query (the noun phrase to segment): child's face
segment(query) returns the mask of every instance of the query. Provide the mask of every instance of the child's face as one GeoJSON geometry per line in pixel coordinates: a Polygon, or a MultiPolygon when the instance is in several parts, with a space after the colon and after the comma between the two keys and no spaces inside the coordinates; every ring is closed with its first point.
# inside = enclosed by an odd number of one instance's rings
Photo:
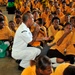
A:
{"type": "Polygon", "coordinates": [[[53,22],[54,27],[57,28],[58,28],[59,22],[58,18],[57,20],[56,18],[53,22]]]}
{"type": "Polygon", "coordinates": [[[47,66],[45,70],[41,70],[40,73],[43,75],[50,75],[52,73],[52,69],[51,66],[47,66]]]}
{"type": "Polygon", "coordinates": [[[71,23],[74,28],[75,26],[75,19],[71,19],[71,23]]]}
{"type": "Polygon", "coordinates": [[[0,22],[0,29],[2,29],[4,25],[4,21],[0,22]]]}
{"type": "Polygon", "coordinates": [[[65,26],[64,30],[67,31],[71,31],[72,29],[71,25],[69,24],[66,26],[65,26]]]}
{"type": "Polygon", "coordinates": [[[15,26],[14,22],[10,22],[12,23],[9,23],[9,27],[11,28],[15,27],[15,26]]]}

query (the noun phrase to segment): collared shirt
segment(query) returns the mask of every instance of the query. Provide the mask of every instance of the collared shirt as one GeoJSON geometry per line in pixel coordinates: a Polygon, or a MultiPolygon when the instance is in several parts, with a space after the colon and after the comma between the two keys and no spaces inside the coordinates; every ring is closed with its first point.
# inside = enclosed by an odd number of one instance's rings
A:
{"type": "MultiPolygon", "coordinates": [[[[48,29],[48,35],[49,37],[53,36],[57,35],[56,34],[59,30],[58,29],[56,30],[55,31],[54,25],[51,25],[48,29]]],[[[59,25],[59,26],[60,31],[62,28],[63,27],[59,25]]]]}
{"type": "Polygon", "coordinates": [[[12,50],[17,51],[21,50],[25,50],[28,44],[28,43],[32,41],[32,34],[27,26],[23,23],[22,23],[17,30],[15,34],[14,41],[13,45],[12,50]]]}
{"type": "MultiPolygon", "coordinates": [[[[56,49],[63,54],[64,54],[64,51],[67,46],[68,43],[69,45],[71,38],[72,40],[73,32],[70,32],[64,39],[60,45],[58,46],[57,44],[51,47],[51,49],[55,50],[56,49]]],[[[55,43],[56,42],[63,36],[64,32],[65,31],[61,30],[60,31],[59,30],[55,36],[55,38],[52,43],[55,43]]]]}

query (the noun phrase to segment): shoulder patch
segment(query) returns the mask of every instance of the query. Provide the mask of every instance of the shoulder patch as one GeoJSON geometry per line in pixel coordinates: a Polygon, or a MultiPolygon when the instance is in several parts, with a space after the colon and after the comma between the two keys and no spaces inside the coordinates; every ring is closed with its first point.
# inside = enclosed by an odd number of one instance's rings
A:
{"type": "Polygon", "coordinates": [[[28,31],[24,30],[20,33],[26,32],[28,31]]]}

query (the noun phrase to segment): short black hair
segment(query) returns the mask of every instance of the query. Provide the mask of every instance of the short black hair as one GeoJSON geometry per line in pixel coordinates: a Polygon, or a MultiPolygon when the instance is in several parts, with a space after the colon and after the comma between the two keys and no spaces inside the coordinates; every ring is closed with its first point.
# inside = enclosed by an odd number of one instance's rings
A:
{"type": "Polygon", "coordinates": [[[63,28],[67,26],[67,25],[71,25],[71,23],[70,22],[66,22],[64,26],[63,24],[63,28]]]}
{"type": "Polygon", "coordinates": [[[63,1],[62,0],[62,4],[67,2],[63,1]]]}
{"type": "Polygon", "coordinates": [[[32,13],[33,14],[39,11],[36,10],[33,10],[32,13]]]}
{"type": "Polygon", "coordinates": [[[20,15],[16,15],[15,19],[16,18],[21,18],[21,16],[20,15]]]}
{"type": "Polygon", "coordinates": [[[4,21],[4,19],[2,18],[0,18],[0,23],[4,21]]]}
{"type": "Polygon", "coordinates": [[[75,66],[70,65],[64,70],[63,75],[75,75],[75,66]]]}
{"type": "Polygon", "coordinates": [[[35,21],[38,21],[38,24],[44,24],[44,22],[42,18],[39,18],[35,21]]]}
{"type": "Polygon", "coordinates": [[[60,23],[60,19],[57,17],[53,17],[52,22],[56,19],[59,20],[60,23]]]}
{"type": "Polygon", "coordinates": [[[23,14],[18,10],[16,8],[15,13],[18,13],[19,15],[23,14]]]}
{"type": "Polygon", "coordinates": [[[70,23],[72,19],[75,19],[75,16],[74,16],[70,18],[70,23]]]}
{"type": "Polygon", "coordinates": [[[41,70],[45,70],[46,68],[46,67],[50,65],[51,67],[51,62],[49,58],[48,57],[44,55],[44,56],[39,55],[36,59],[36,68],[40,68],[41,70]]]}
{"type": "Polygon", "coordinates": [[[70,21],[69,23],[68,21],[66,24],[65,22],[65,26],[69,24],[71,25],[70,21]]]}
{"type": "Polygon", "coordinates": [[[9,23],[14,22],[13,20],[10,20],[9,23]]]}
{"type": "Polygon", "coordinates": [[[31,11],[27,11],[26,13],[31,13],[31,11]]]}
{"type": "Polygon", "coordinates": [[[23,22],[28,22],[26,21],[30,18],[30,14],[29,16],[30,13],[25,13],[22,17],[23,22]]]}

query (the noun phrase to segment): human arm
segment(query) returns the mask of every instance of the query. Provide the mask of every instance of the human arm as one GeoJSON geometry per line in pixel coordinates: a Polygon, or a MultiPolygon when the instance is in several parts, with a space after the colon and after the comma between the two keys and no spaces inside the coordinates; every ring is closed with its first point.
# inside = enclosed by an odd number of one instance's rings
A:
{"type": "Polygon", "coordinates": [[[58,47],[61,43],[62,43],[65,38],[71,31],[70,29],[66,29],[65,31],[64,29],[64,33],[61,37],[57,42],[58,47]]]}
{"type": "Polygon", "coordinates": [[[33,36],[33,40],[28,44],[32,45],[36,40],[38,34],[40,30],[40,26],[38,25],[37,24],[32,34],[33,36]]]}

